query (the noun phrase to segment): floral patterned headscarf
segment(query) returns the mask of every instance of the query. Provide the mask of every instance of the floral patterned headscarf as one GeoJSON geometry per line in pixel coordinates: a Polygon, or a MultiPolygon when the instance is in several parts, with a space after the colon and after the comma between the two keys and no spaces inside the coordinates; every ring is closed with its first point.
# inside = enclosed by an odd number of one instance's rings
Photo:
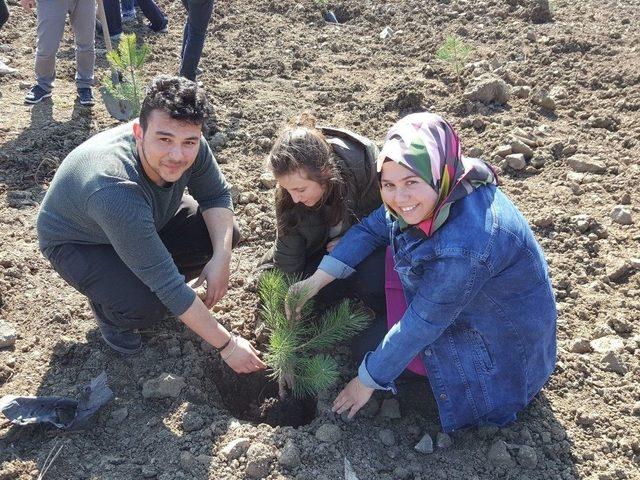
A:
{"type": "MultiPolygon", "coordinates": [[[[388,132],[383,148],[377,160],[377,170],[380,175],[385,160],[390,160],[398,163],[413,171],[433,188],[439,196],[431,216],[416,226],[429,237],[444,224],[449,215],[451,205],[456,201],[472,193],[474,189],[487,184],[498,184],[497,176],[491,167],[481,159],[462,157],[459,138],[451,126],[442,117],[431,113],[423,112],[409,115],[398,121],[388,132]]],[[[391,215],[398,220],[401,228],[409,227],[402,217],[385,204],[391,215]]]]}

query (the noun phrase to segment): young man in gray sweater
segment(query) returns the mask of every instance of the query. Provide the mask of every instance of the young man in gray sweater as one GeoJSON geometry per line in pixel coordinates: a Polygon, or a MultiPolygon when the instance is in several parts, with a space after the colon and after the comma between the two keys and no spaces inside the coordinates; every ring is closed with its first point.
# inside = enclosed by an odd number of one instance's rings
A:
{"type": "Polygon", "coordinates": [[[181,77],[159,76],[153,80],[144,99],[139,119],[95,135],[72,151],[60,165],[44,198],[37,221],[40,249],[58,273],[72,286],[87,297],[105,342],[117,351],[127,354],[135,353],[142,347],[138,329],[151,327],[170,312],[220,352],[222,359],[237,373],[251,372],[265,367],[252,345],[241,337],[232,335],[212,317],[208,310],[225,295],[228,286],[230,256],[235,232],[229,187],[200,131],[211,109],[204,93],[195,83],[181,77]],[[203,302],[186,282],[197,277],[196,287],[206,281],[206,297],[203,302]]]}

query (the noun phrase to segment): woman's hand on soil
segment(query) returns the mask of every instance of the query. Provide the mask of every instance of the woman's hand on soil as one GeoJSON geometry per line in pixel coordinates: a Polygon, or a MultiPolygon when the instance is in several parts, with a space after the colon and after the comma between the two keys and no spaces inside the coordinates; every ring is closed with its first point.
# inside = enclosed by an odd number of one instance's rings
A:
{"type": "Polygon", "coordinates": [[[220,353],[221,357],[227,364],[227,365],[237,373],[249,373],[266,368],[266,364],[257,356],[261,353],[253,347],[249,341],[239,336],[234,336],[231,341],[220,353]]]}
{"type": "Polygon", "coordinates": [[[354,377],[339,394],[334,401],[332,411],[341,414],[349,409],[348,418],[352,418],[367,402],[370,398],[374,390],[374,389],[367,387],[360,381],[358,377],[354,377]]]}

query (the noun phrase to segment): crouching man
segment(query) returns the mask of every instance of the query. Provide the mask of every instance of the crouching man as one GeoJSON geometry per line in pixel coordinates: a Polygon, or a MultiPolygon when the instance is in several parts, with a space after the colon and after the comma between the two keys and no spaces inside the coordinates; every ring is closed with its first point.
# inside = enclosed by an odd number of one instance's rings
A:
{"type": "Polygon", "coordinates": [[[159,76],[152,81],[142,105],[139,119],[95,135],[72,151],[60,165],[42,203],[37,222],[40,249],[56,271],[72,286],[87,297],[104,341],[118,352],[131,355],[141,349],[141,339],[138,329],[152,327],[169,311],[220,352],[222,359],[237,373],[253,372],[265,367],[253,346],[244,338],[232,335],[212,317],[208,310],[225,295],[228,286],[231,249],[237,237],[229,187],[201,131],[210,109],[205,93],[193,82],[179,77],[159,76]],[[196,286],[206,280],[206,297],[203,302],[186,282],[197,277],[196,286]]]}

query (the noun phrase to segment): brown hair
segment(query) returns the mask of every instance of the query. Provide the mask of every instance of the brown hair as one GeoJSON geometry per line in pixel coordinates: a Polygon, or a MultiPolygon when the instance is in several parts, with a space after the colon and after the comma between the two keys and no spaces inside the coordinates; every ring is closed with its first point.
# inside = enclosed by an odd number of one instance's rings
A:
{"type": "MultiPolygon", "coordinates": [[[[277,138],[268,157],[268,165],[276,178],[302,170],[307,178],[318,183],[324,187],[325,192],[318,205],[310,209],[315,209],[326,204],[325,217],[328,225],[335,225],[347,218],[347,206],[345,201],[347,186],[343,178],[341,163],[323,134],[316,126],[316,119],[312,114],[304,112],[296,118],[291,119],[277,138]]],[[[300,220],[310,208],[300,203],[296,204],[285,189],[279,186],[276,190],[276,215],[279,233],[286,233],[297,226],[300,220]]]]}

